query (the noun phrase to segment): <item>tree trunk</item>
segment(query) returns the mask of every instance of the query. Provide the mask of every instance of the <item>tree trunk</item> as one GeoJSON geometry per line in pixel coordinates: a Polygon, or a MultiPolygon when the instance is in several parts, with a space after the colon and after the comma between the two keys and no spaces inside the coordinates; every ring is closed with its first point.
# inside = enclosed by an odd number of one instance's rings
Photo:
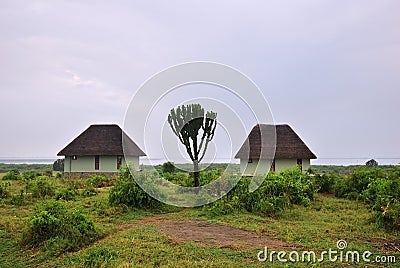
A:
{"type": "Polygon", "coordinates": [[[197,194],[199,190],[198,188],[200,183],[199,182],[199,175],[198,160],[194,160],[193,162],[194,172],[194,187],[196,187],[195,191],[197,194]]]}

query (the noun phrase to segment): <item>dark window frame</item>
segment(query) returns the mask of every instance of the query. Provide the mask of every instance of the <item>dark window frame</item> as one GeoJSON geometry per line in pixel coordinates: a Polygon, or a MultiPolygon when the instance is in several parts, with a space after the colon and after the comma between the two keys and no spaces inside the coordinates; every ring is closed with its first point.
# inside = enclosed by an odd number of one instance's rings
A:
{"type": "Polygon", "coordinates": [[[271,172],[275,172],[276,167],[275,166],[275,160],[274,158],[271,164],[270,170],[271,172]]]}
{"type": "Polygon", "coordinates": [[[99,170],[100,164],[100,157],[101,156],[97,155],[95,157],[95,170],[99,170]]]}
{"type": "Polygon", "coordinates": [[[302,159],[297,159],[297,166],[300,170],[301,172],[303,168],[303,163],[302,159]]]}
{"type": "Polygon", "coordinates": [[[117,169],[121,169],[120,168],[122,164],[122,156],[117,156],[117,169]]]}

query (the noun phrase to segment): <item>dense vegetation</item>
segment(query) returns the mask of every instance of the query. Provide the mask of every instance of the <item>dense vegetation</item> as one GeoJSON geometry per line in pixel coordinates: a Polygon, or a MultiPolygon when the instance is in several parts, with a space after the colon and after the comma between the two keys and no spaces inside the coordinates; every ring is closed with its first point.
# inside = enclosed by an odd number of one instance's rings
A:
{"type": "MultiPolygon", "coordinates": [[[[171,220],[205,220],[272,236],[302,248],[326,249],[339,238],[344,238],[351,243],[352,249],[369,250],[383,254],[380,250],[386,245],[398,240],[400,225],[400,167],[371,167],[356,167],[347,174],[327,173],[304,174],[296,169],[268,175],[256,191],[249,193],[248,188],[251,180],[243,177],[232,191],[216,202],[198,208],[180,209],[164,205],[152,198],[137,185],[136,179],[157,179],[156,174],[149,171],[134,173],[135,180],[126,168],[121,169],[118,178],[98,176],[82,179],[70,179],[52,176],[51,172],[13,170],[3,175],[0,186],[0,267],[14,267],[37,266],[52,267],[59,266],[86,267],[132,266],[163,266],[173,267],[185,265],[203,266],[213,262],[215,267],[222,266],[256,267],[255,249],[248,251],[236,247],[222,248],[186,243],[182,244],[167,237],[153,223],[140,223],[139,220],[152,214],[163,212],[162,217],[171,220]]],[[[192,186],[191,174],[178,169],[167,169],[162,175],[170,181],[183,186],[192,186]]],[[[200,183],[206,184],[222,176],[220,167],[201,171],[200,183]]],[[[229,176],[220,181],[229,183],[229,176]]],[[[336,267],[328,262],[327,267],[336,267]]],[[[270,264],[275,268],[282,265],[270,264]]]]}
{"type": "Polygon", "coordinates": [[[39,171],[52,170],[52,165],[50,164],[10,164],[0,163],[0,173],[4,173],[9,171],[17,169],[18,170],[21,172],[23,171],[34,170],[39,171]]]}

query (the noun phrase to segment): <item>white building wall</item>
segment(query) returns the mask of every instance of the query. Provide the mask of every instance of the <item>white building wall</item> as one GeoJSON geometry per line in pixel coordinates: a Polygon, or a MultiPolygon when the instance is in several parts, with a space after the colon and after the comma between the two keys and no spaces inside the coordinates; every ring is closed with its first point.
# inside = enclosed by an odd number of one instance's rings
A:
{"type": "Polygon", "coordinates": [[[266,174],[270,169],[272,161],[270,160],[263,159],[259,160],[254,160],[250,163],[249,164],[247,159],[240,159],[240,169],[242,173],[243,176],[253,176],[257,174],[266,174]]]}
{"type": "MultiPolygon", "coordinates": [[[[118,172],[117,165],[117,156],[99,156],[99,168],[97,171],[95,168],[95,156],[77,156],[77,160],[73,160],[71,156],[66,156],[64,163],[64,172],[105,172],[103,173],[110,172],[118,172]]],[[[137,170],[139,170],[139,157],[135,156],[127,157],[127,162],[133,166],[137,170]]],[[[122,158],[122,165],[126,164],[123,156],[122,158]]]]}
{"type": "Polygon", "coordinates": [[[139,171],[140,168],[139,163],[139,157],[137,156],[127,156],[127,158],[122,160],[124,161],[121,163],[124,165],[129,164],[127,165],[133,166],[134,169],[138,171],[139,171]]]}
{"type": "MultiPolygon", "coordinates": [[[[248,163],[247,159],[240,159],[240,169],[243,176],[253,176],[257,174],[266,174],[270,170],[271,164],[271,160],[254,160],[250,163],[248,163]]],[[[292,169],[297,167],[297,159],[275,159],[275,172],[280,172],[286,169],[292,169]]],[[[302,168],[303,172],[307,171],[310,167],[310,159],[302,159],[302,168]]]]}
{"type": "Polygon", "coordinates": [[[296,167],[297,165],[297,159],[276,159],[275,162],[275,172],[280,172],[286,169],[291,169],[296,167]]]}

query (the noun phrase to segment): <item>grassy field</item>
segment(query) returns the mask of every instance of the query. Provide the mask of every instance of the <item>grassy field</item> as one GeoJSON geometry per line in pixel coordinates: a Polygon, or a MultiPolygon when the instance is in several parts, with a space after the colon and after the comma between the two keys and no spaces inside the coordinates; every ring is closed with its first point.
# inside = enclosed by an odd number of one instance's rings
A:
{"type": "MultiPolygon", "coordinates": [[[[318,254],[330,248],[337,250],[336,243],[341,238],[349,244],[346,250],[371,251],[374,257],[378,255],[395,255],[400,262],[399,252],[393,247],[383,245],[398,245],[399,233],[386,231],[370,221],[372,213],[362,202],[336,198],[329,195],[318,194],[309,207],[293,206],[275,217],[264,217],[244,212],[238,212],[228,215],[214,216],[201,208],[184,209],[169,207],[165,207],[155,210],[141,210],[120,206],[109,206],[108,193],[111,187],[97,188],[97,195],[84,197],[80,196],[73,201],[63,201],[68,208],[81,210],[94,221],[101,236],[97,241],[76,252],[57,254],[57,248],[32,248],[20,245],[21,238],[28,225],[31,216],[39,199],[30,198],[19,204],[11,197],[0,200],[0,267],[138,267],[180,267],[184,266],[201,267],[307,267],[314,264],[300,263],[281,263],[275,258],[273,263],[268,262],[262,263],[257,260],[257,253],[266,246],[269,250],[302,251],[314,251],[318,254]],[[166,229],[166,227],[185,223],[189,228],[194,222],[202,226],[226,233],[226,226],[232,227],[226,235],[236,230],[248,231],[248,236],[271,239],[271,244],[257,244],[223,243],[227,236],[222,236],[214,241],[208,237],[190,240],[185,240],[185,235],[178,236],[181,230],[166,229]]],[[[58,180],[53,178],[53,183],[57,189],[78,185],[82,192],[88,184],[81,180],[58,180]]],[[[12,195],[17,196],[25,186],[25,181],[3,181],[12,195]]],[[[328,261],[323,262],[323,267],[349,267],[348,263],[333,263],[328,261]]],[[[368,267],[399,267],[394,264],[386,264],[368,263],[368,267]]]]}

